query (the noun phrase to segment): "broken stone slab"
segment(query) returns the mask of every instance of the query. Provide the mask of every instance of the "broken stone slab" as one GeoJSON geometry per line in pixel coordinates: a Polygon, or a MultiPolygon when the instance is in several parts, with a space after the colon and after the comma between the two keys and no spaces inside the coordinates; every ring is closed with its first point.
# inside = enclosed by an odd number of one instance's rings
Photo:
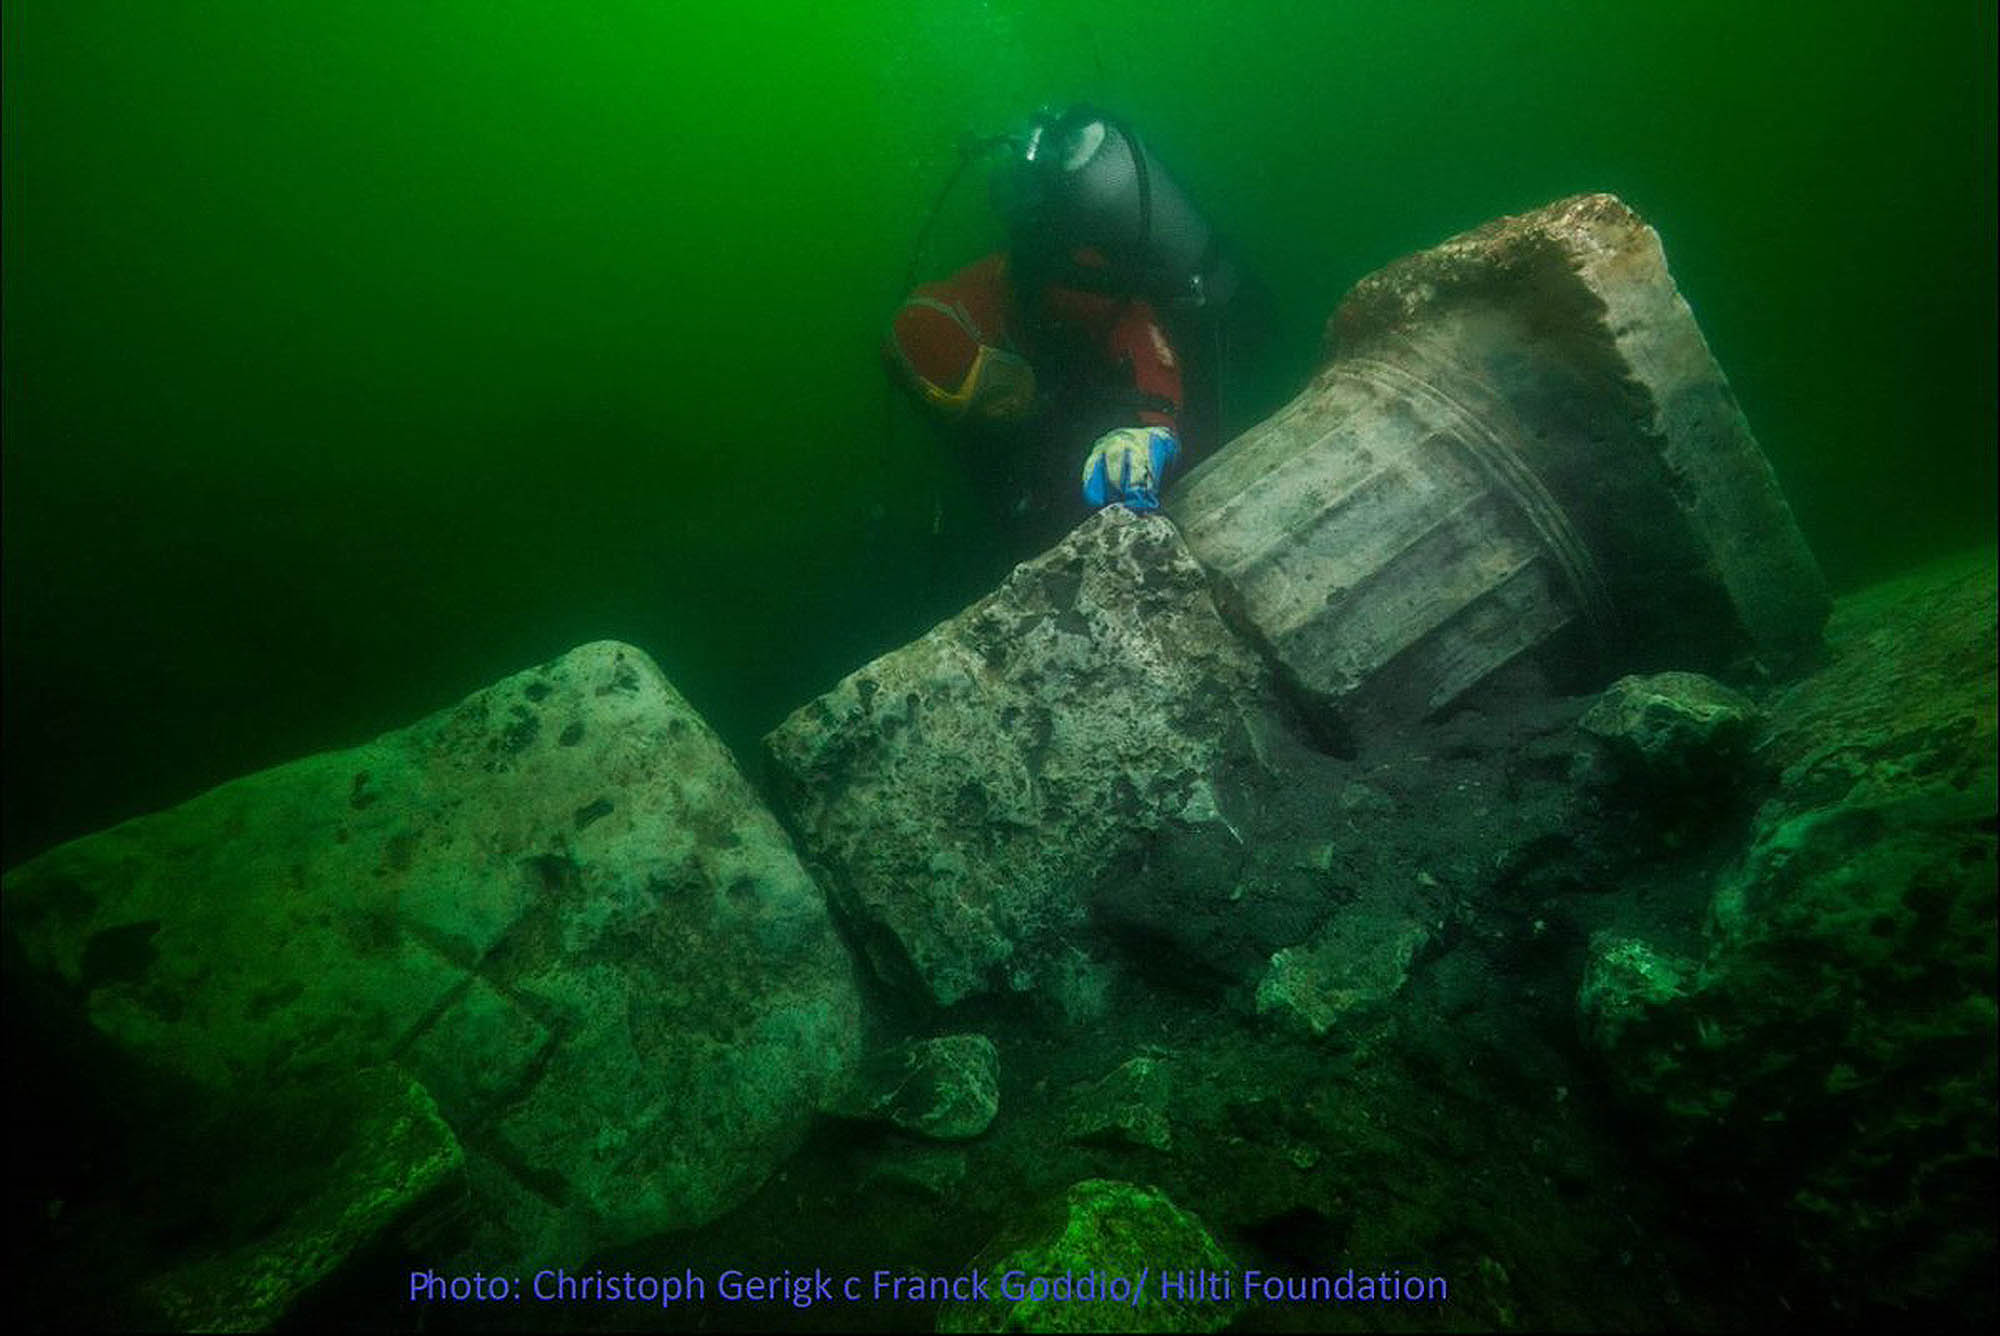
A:
{"type": "Polygon", "coordinates": [[[555,1247],[573,1251],[702,1224],[741,1200],[793,1149],[858,1057],[860,1004],[851,959],[835,934],[821,894],[721,743],[640,650],[600,641],[475,693],[455,707],[360,747],[306,758],[226,784],[177,807],[56,848],[5,876],[6,926],[25,964],[116,1048],[225,1102],[392,1060],[418,1079],[467,1150],[467,1178],[493,1209],[475,1212],[486,1267],[555,1247]]]}
{"type": "Polygon", "coordinates": [[[999,590],[914,642],[867,665],[794,714],[765,740],[773,771],[807,852],[879,973],[941,1007],[990,991],[1060,991],[1067,1011],[1082,1014],[1101,993],[1078,975],[1096,968],[1079,944],[1093,888],[1165,825],[1202,829],[1230,841],[1217,784],[1230,765],[1253,765],[1257,739],[1279,726],[1265,668],[1216,613],[1204,575],[1167,521],[1114,507],[1086,521],[1049,552],[1016,568],[999,590]]]}
{"type": "Polygon", "coordinates": [[[1217,576],[1225,602],[1332,722],[1354,729],[1404,722],[1444,708],[1515,660],[1543,652],[1602,681],[1620,672],[1670,667],[1724,672],[1753,659],[1775,674],[1793,671],[1812,659],[1829,603],[1822,580],[1766,462],[1668,271],[1657,234],[1614,196],[1568,198],[1526,215],[1501,219],[1384,268],[1356,285],[1330,323],[1331,360],[1298,399],[1191,471],[1166,499],[1192,553],[1217,576]]]}

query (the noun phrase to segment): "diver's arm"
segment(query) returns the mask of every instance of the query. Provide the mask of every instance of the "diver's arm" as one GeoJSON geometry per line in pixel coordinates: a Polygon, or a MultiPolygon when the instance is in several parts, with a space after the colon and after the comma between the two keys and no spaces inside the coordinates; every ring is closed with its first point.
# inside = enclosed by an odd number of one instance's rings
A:
{"type": "Polygon", "coordinates": [[[1178,435],[1178,418],[1184,402],[1183,381],[1179,360],[1149,303],[1137,300],[1126,303],[1107,334],[1106,345],[1114,366],[1129,367],[1136,401],[1143,405],[1136,413],[1139,425],[1164,428],[1178,435]]]}

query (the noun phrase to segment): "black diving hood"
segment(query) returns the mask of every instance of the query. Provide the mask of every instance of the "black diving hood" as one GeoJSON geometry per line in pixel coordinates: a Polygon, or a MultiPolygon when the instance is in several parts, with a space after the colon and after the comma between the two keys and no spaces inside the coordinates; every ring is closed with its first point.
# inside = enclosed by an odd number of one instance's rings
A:
{"type": "Polygon", "coordinates": [[[1235,269],[1222,253],[1212,229],[1138,136],[1121,120],[1094,107],[1080,106],[1063,113],[1039,115],[1025,135],[1014,138],[1012,151],[993,179],[995,206],[1014,234],[1017,246],[1094,247],[1110,262],[1112,280],[1178,307],[1221,306],[1228,301],[1236,286],[1235,269]]]}

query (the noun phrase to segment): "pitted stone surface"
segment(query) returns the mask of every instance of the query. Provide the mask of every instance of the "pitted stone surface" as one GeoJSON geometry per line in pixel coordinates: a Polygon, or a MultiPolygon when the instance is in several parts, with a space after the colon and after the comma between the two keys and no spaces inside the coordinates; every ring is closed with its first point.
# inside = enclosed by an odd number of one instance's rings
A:
{"type": "Polygon", "coordinates": [[[822,895],[719,741],[640,650],[602,641],[500,682],[435,716],[351,750],[314,756],[238,780],[172,809],[57,848],[6,876],[7,924],[26,964],[86,1010],[92,1025],[122,1049],[226,1100],[234,1090],[311,1087],[342,1072],[391,1060],[419,1079],[470,1153],[472,1182],[518,1181],[524,1192],[504,1213],[525,1234],[599,1246],[702,1223],[741,1200],[792,1148],[858,1056],[859,1002],[850,958],[834,933],[822,895]]]}
{"type": "Polygon", "coordinates": [[[1168,522],[1118,508],[1095,515],[1045,555],[1018,567],[999,590],[913,643],[867,665],[785,721],[765,742],[805,846],[880,972],[942,1006],[985,992],[1055,987],[1082,958],[1073,940],[1097,881],[1166,823],[1225,831],[1216,780],[1269,727],[1270,687],[1262,667],[1220,621],[1201,572],[1168,522]]]}

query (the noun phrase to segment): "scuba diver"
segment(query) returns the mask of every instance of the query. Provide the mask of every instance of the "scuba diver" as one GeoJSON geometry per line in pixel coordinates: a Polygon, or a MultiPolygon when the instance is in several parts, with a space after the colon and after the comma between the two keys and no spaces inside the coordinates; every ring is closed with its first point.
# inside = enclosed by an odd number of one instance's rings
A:
{"type": "Polygon", "coordinates": [[[1169,469],[1213,449],[1220,431],[1222,311],[1240,283],[1209,226],[1127,123],[1094,106],[1038,114],[1025,134],[962,142],[959,168],[938,198],[917,249],[965,167],[991,149],[1005,150],[991,181],[993,203],[1007,230],[1007,248],[911,291],[893,318],[883,351],[889,366],[927,409],[953,425],[980,490],[1002,528],[1024,544],[1047,546],[1093,509],[1119,503],[1138,511],[1155,509],[1169,469]]]}

